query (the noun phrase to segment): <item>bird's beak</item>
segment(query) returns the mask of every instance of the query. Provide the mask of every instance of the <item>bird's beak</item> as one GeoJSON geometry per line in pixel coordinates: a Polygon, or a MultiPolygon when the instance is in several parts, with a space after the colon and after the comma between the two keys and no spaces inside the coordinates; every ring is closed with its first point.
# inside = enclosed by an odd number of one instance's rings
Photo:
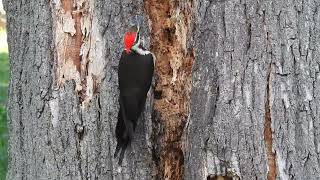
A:
{"type": "Polygon", "coordinates": [[[131,27],[135,26],[138,27],[138,31],[136,32],[139,32],[140,26],[143,22],[143,16],[141,15],[136,15],[131,18],[129,23],[131,27]]]}
{"type": "Polygon", "coordinates": [[[139,39],[140,41],[140,25],[142,25],[143,20],[143,16],[139,15],[134,15],[136,16],[132,16],[132,17],[129,21],[130,27],[134,27],[138,28],[136,30],[136,35],[135,44],[139,44],[140,43],[139,39]]]}

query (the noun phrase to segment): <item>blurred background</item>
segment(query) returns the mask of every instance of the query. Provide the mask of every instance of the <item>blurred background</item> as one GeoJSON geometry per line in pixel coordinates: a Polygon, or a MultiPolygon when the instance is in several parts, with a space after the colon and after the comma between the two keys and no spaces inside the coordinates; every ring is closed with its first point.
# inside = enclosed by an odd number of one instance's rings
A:
{"type": "Polygon", "coordinates": [[[8,50],[7,42],[6,27],[6,23],[5,14],[2,3],[2,0],[0,0],[0,180],[5,180],[6,173],[7,169],[7,162],[8,158],[7,153],[7,148],[8,142],[7,144],[8,137],[6,109],[5,107],[6,105],[8,88],[9,76],[8,50]]]}

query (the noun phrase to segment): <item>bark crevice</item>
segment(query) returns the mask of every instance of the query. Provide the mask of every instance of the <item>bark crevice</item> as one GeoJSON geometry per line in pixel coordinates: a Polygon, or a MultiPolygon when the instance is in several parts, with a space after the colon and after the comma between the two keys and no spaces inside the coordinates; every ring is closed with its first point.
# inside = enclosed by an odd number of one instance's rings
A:
{"type": "Polygon", "coordinates": [[[156,115],[153,123],[159,123],[159,127],[164,130],[153,136],[159,139],[154,141],[160,143],[156,145],[157,151],[161,153],[154,159],[158,160],[158,177],[168,179],[183,179],[183,168],[184,160],[183,151],[181,143],[181,138],[188,114],[189,110],[189,103],[191,87],[191,72],[194,59],[193,52],[187,50],[188,32],[190,28],[191,16],[191,7],[192,1],[168,1],[144,0],[146,10],[149,17],[151,29],[151,49],[154,53],[156,57],[155,80],[156,78],[154,109],[156,115]]]}
{"type": "Polygon", "coordinates": [[[275,180],[277,176],[277,168],[276,161],[275,152],[273,152],[273,143],[272,130],[271,123],[272,125],[271,112],[271,108],[270,104],[271,98],[271,93],[272,73],[272,64],[270,63],[268,71],[267,85],[266,89],[267,97],[266,95],[265,109],[265,113],[264,132],[264,138],[267,156],[268,170],[267,179],[270,180],[275,180]]]}

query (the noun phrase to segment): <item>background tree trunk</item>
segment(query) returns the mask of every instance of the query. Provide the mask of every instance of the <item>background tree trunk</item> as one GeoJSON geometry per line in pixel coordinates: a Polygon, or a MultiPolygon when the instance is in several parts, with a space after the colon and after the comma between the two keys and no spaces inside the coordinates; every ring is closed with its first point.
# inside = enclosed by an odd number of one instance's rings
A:
{"type": "Polygon", "coordinates": [[[262,179],[319,179],[320,125],[320,62],[320,1],[285,1],[267,0],[262,2],[255,0],[249,1],[231,0],[227,1],[189,0],[185,1],[129,0],[52,0],[6,1],[7,20],[11,73],[8,108],[10,138],[8,179],[187,179],[217,179],[221,178],[262,179]],[[131,20],[136,14],[144,17],[143,30],[146,46],[151,48],[157,57],[154,93],[150,91],[145,112],[139,122],[132,147],[126,153],[123,166],[119,167],[113,156],[116,144],[114,132],[119,107],[118,100],[117,67],[122,49],[122,37],[131,20]]]}
{"type": "Polygon", "coordinates": [[[189,120],[186,128],[185,179],[214,179],[218,175],[248,179],[319,179],[319,158],[320,86],[319,66],[320,54],[320,1],[298,1],[286,0],[246,1],[234,0],[232,1],[195,1],[195,13],[196,29],[194,33],[196,59],[193,69],[193,83],[191,99],[191,110],[189,120]]]}

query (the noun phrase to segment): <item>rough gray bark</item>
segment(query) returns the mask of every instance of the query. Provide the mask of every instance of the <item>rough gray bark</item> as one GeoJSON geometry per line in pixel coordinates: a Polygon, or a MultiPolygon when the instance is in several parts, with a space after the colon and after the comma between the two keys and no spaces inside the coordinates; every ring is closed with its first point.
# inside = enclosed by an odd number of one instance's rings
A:
{"type": "MultiPolygon", "coordinates": [[[[320,2],[316,0],[303,1],[251,0],[216,0],[174,1],[166,2],[151,0],[116,0],[86,0],[84,7],[91,7],[85,11],[75,10],[61,22],[68,23],[61,34],[57,25],[62,12],[56,6],[57,0],[6,1],[5,6],[7,13],[11,74],[8,108],[10,138],[9,143],[9,170],[6,179],[136,179],[143,180],[170,177],[176,179],[216,179],[220,176],[247,179],[319,179],[320,125],[320,74],[320,2]],[[153,102],[151,91],[143,118],[138,125],[132,148],[125,156],[123,167],[119,168],[113,156],[115,145],[114,131],[118,112],[117,67],[122,45],[122,37],[131,17],[137,14],[144,16],[143,32],[148,47],[150,36],[154,40],[152,46],[159,58],[157,63],[158,75],[162,75],[156,87],[163,93],[162,98],[153,102]],[[73,61],[77,67],[69,66],[67,56],[61,61],[59,52],[69,52],[61,49],[56,40],[64,36],[76,41],[80,33],[81,47],[70,43],[64,47],[76,49],[69,54],[78,56],[73,61]],[[70,21],[69,17],[76,18],[80,14],[83,19],[90,17],[95,28],[81,33],[74,26],[78,27],[80,21],[70,21]],[[189,69],[194,60],[190,101],[190,113],[187,106],[189,98],[180,96],[189,93],[189,69]],[[97,66],[102,66],[102,74],[85,74],[97,66]],[[185,137],[182,143],[180,137],[187,114],[189,119],[184,129],[185,137]],[[102,54],[90,54],[97,48],[102,54]],[[175,57],[174,62],[168,61],[167,57],[175,57]],[[67,69],[74,73],[62,75],[67,69]],[[94,85],[90,84],[89,76],[93,77],[94,85]],[[88,52],[80,57],[78,52],[88,52]],[[171,108],[182,105],[179,110],[171,108]],[[89,50],[82,47],[96,47],[89,50]],[[156,110],[153,116],[153,103],[156,110]],[[170,92],[176,99],[171,99],[170,92]],[[193,47],[194,55],[190,52],[193,47]]],[[[72,0],[61,0],[66,8],[72,0]]],[[[84,21],[82,25],[92,24],[84,21]]],[[[81,8],[82,1],[74,1],[79,3],[81,8]]]]}
{"type": "Polygon", "coordinates": [[[319,104],[320,86],[319,82],[320,28],[320,2],[316,0],[304,1],[287,0],[283,1],[272,0],[260,1],[253,0],[207,1],[197,0],[195,4],[195,31],[194,35],[196,60],[193,69],[193,85],[191,97],[191,112],[186,130],[185,167],[185,179],[204,179],[208,177],[217,178],[218,175],[244,179],[267,179],[268,171],[272,169],[276,171],[276,179],[320,179],[319,154],[319,127],[320,117],[319,104]],[[268,151],[266,139],[266,122],[270,114],[272,137],[271,148],[274,154],[275,167],[271,167],[267,158],[268,151]]]}
{"type": "MultiPolygon", "coordinates": [[[[45,0],[21,1],[5,1],[8,23],[8,39],[10,55],[11,75],[8,109],[10,137],[9,142],[9,167],[7,178],[11,180],[26,179],[146,179],[152,179],[154,166],[151,155],[150,136],[151,104],[148,100],[144,120],[140,121],[137,128],[137,134],[133,143],[131,152],[126,154],[122,168],[118,167],[117,160],[112,158],[116,144],[114,133],[118,110],[117,66],[122,49],[122,37],[131,17],[137,14],[143,14],[143,6],[142,1],[132,1],[128,0],[110,1],[99,0],[95,1],[94,12],[99,24],[99,32],[106,41],[103,47],[105,58],[104,76],[97,92],[87,107],[81,105],[80,92],[75,91],[76,83],[72,80],[68,81],[61,87],[56,87],[55,76],[56,50],[54,46],[54,31],[52,15],[52,4],[45,0]]],[[[146,19],[143,28],[146,37],[148,28],[146,19]]]]}

